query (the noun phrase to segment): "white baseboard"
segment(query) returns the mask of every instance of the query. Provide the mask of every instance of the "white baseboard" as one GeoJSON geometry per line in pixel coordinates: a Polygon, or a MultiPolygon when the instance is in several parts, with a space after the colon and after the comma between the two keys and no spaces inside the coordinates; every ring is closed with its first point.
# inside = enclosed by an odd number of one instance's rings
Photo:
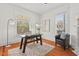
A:
{"type": "Polygon", "coordinates": [[[74,52],[78,57],[79,55],[79,51],[72,50],[74,51],[71,52],[74,52]]]}
{"type": "Polygon", "coordinates": [[[45,38],[44,39],[52,41],[55,41],[55,39],[45,38]]]}

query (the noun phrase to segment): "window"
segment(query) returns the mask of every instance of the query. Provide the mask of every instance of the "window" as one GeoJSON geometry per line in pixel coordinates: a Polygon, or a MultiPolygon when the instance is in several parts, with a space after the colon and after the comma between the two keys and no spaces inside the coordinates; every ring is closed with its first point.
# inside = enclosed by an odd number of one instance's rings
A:
{"type": "Polygon", "coordinates": [[[17,22],[17,33],[19,34],[23,34],[29,31],[29,22],[28,24],[27,20],[23,19],[19,19],[17,22]]]}

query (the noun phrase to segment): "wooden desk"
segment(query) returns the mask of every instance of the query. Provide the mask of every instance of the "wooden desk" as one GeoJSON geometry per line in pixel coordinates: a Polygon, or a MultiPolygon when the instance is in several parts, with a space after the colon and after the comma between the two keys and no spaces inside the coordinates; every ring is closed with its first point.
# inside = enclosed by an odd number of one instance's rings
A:
{"type": "Polygon", "coordinates": [[[22,37],[20,47],[21,50],[23,45],[23,53],[25,53],[25,51],[27,43],[35,42],[36,40],[37,44],[39,40],[41,45],[42,45],[42,38],[41,34],[36,34],[28,36],[27,35],[24,37],[22,37]],[[33,38],[34,40],[32,40],[33,38]],[[24,40],[24,44],[23,42],[24,40]],[[35,38],[36,39],[34,39],[34,38],[35,38]],[[29,40],[31,41],[28,41],[29,40]]]}

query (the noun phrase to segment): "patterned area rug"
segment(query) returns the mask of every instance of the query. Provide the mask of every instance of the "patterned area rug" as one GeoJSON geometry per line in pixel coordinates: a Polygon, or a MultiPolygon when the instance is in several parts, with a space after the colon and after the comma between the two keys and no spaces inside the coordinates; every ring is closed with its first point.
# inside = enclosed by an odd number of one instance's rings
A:
{"type": "Polygon", "coordinates": [[[22,50],[19,49],[19,47],[17,48],[11,49],[7,52],[10,53],[7,55],[12,56],[44,56],[54,48],[55,47],[44,43],[42,44],[44,45],[36,44],[38,43],[34,44],[30,44],[26,46],[26,50],[25,53],[22,53],[22,50]]]}

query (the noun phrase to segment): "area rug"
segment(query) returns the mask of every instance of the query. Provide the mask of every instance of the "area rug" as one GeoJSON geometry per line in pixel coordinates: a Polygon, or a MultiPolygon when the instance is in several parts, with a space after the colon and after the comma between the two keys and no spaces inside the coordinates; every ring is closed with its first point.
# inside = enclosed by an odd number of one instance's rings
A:
{"type": "Polygon", "coordinates": [[[34,44],[30,44],[26,46],[26,48],[25,53],[22,53],[22,50],[19,49],[19,47],[12,49],[9,50],[8,53],[9,56],[44,56],[54,48],[55,47],[44,43],[42,44],[44,45],[36,44],[38,43],[34,44]]]}

